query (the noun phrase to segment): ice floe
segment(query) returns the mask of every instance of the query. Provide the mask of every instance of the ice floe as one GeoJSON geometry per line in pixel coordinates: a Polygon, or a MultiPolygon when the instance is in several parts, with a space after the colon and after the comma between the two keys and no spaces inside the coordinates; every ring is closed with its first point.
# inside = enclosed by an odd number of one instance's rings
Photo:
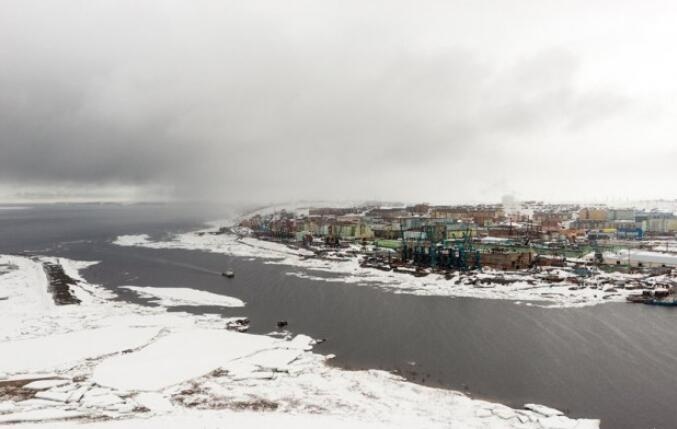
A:
{"type": "Polygon", "coordinates": [[[136,246],[149,245],[153,242],[150,241],[150,236],[146,234],[140,234],[136,235],[125,235],[119,236],[114,240],[114,244],[122,246],[136,246]]]}
{"type": "Polygon", "coordinates": [[[67,379],[47,379],[43,380],[34,381],[22,387],[26,389],[42,390],[65,385],[70,383],[71,381],[67,379]]]}
{"type": "Polygon", "coordinates": [[[131,290],[142,297],[149,298],[153,301],[165,306],[212,306],[235,307],[242,307],[246,304],[237,298],[189,288],[182,288],[125,286],[120,286],[120,288],[131,290]]]}
{"type": "Polygon", "coordinates": [[[88,329],[68,333],[17,340],[0,343],[1,366],[3,371],[9,373],[21,373],[42,370],[52,370],[67,369],[88,358],[95,358],[128,349],[136,348],[148,343],[152,338],[158,334],[159,328],[115,327],[88,329]]]}
{"type": "Polygon", "coordinates": [[[139,352],[116,356],[103,362],[95,368],[91,379],[97,384],[125,391],[153,391],[205,375],[214,370],[226,366],[230,362],[272,348],[280,341],[266,336],[243,334],[225,330],[203,329],[196,329],[174,332],[159,339],[139,352]]]}

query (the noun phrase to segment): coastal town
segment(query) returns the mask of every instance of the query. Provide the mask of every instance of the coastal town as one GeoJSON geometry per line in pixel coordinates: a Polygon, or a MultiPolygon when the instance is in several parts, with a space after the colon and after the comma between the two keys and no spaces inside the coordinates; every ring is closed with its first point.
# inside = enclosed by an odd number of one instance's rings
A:
{"type": "MultiPolygon", "coordinates": [[[[570,204],[519,203],[508,199],[501,204],[489,205],[438,206],[423,204],[384,207],[366,204],[352,207],[312,207],[261,211],[244,217],[231,232],[261,240],[283,243],[290,247],[312,252],[305,257],[331,258],[338,256],[359,255],[361,267],[411,274],[419,278],[434,273],[442,274],[449,278],[459,274],[485,271],[501,273],[483,282],[506,283],[511,274],[537,273],[538,280],[553,283],[569,281],[572,290],[594,278],[606,277],[606,292],[638,289],[639,294],[626,295],[627,301],[669,305],[673,304],[673,289],[677,281],[671,276],[677,263],[677,217],[671,211],[570,204]]],[[[225,227],[218,232],[227,232],[225,227]]]]}

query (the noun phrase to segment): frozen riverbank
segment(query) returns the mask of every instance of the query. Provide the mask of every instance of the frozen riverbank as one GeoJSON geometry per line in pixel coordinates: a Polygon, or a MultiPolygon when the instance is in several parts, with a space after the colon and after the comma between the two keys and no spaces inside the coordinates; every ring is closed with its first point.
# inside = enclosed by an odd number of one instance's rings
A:
{"type": "Polygon", "coordinates": [[[277,264],[289,267],[288,275],[326,282],[341,282],[376,287],[393,292],[419,295],[511,300],[520,304],[550,307],[579,307],[611,302],[624,302],[633,289],[671,282],[667,276],[649,276],[637,274],[608,273],[595,269],[590,276],[582,277],[565,268],[544,268],[538,271],[525,270],[508,272],[485,270],[481,272],[457,272],[450,276],[433,274],[423,277],[415,277],[409,274],[364,267],[360,266],[360,257],[355,252],[343,251],[326,253],[320,257],[308,249],[290,247],[281,243],[259,240],[249,236],[238,235],[227,232],[215,234],[213,229],[177,234],[168,240],[153,240],[147,235],[128,235],[118,237],[113,243],[122,246],[137,246],[158,249],[176,249],[197,250],[248,258],[259,258],[268,264],[277,264]]]}
{"type": "Polygon", "coordinates": [[[460,393],[416,385],[382,371],[345,371],[325,365],[327,357],[311,352],[313,340],[302,335],[284,339],[225,331],[227,320],[214,315],[202,316],[166,311],[165,307],[146,307],[110,300],[113,294],[81,279],[77,270],[88,264],[61,259],[52,261],[63,265],[67,274],[78,281],[71,288],[82,304],[55,306],[47,292],[47,280],[40,264],[45,260],[13,256],[0,256],[0,301],[2,356],[15,356],[0,363],[0,423],[40,421],[50,421],[50,427],[59,427],[54,421],[72,419],[58,424],[64,427],[83,422],[108,427],[179,427],[194,426],[215,427],[227,421],[239,427],[258,426],[268,423],[283,427],[309,425],[375,427],[467,427],[566,428],[598,427],[598,421],[569,419],[550,409],[530,406],[530,410],[516,410],[497,404],[472,399],[460,393]]]}

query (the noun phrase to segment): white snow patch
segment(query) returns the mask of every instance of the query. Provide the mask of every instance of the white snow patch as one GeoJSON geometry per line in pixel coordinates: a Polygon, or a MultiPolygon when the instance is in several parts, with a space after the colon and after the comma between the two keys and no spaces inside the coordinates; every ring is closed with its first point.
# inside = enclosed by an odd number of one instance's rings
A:
{"type": "Polygon", "coordinates": [[[28,258],[8,255],[0,255],[0,266],[10,267],[10,270],[0,276],[0,294],[3,298],[0,302],[0,341],[2,341],[3,333],[19,333],[22,329],[22,320],[27,313],[39,313],[44,314],[53,311],[55,306],[47,288],[48,284],[45,274],[41,265],[28,258]]]}
{"type": "Polygon", "coordinates": [[[35,398],[40,399],[59,402],[63,402],[63,403],[67,402],[69,398],[69,394],[66,392],[55,390],[47,390],[45,391],[40,391],[35,394],[35,398]]]}
{"type": "Polygon", "coordinates": [[[92,380],[100,385],[126,391],[153,391],[204,375],[215,369],[227,365],[227,363],[275,346],[280,341],[266,336],[243,334],[230,331],[209,329],[193,329],[189,331],[171,333],[138,352],[111,358],[98,365],[94,371],[92,380]]]}
{"type": "Polygon", "coordinates": [[[8,413],[13,412],[15,411],[17,407],[15,403],[11,401],[1,401],[0,404],[0,414],[8,413]]]}
{"type": "Polygon", "coordinates": [[[136,348],[148,343],[150,339],[158,334],[159,328],[114,327],[112,328],[90,329],[64,334],[0,343],[0,371],[10,374],[22,373],[43,370],[51,370],[69,368],[86,359],[92,359],[124,350],[136,348]]]}
{"type": "Polygon", "coordinates": [[[31,411],[0,415],[0,424],[15,423],[37,421],[46,422],[44,421],[69,419],[87,416],[84,412],[48,408],[46,409],[40,409],[31,411]]]}
{"type": "Polygon", "coordinates": [[[157,287],[120,286],[120,288],[131,290],[138,294],[140,297],[152,298],[154,302],[164,306],[178,306],[182,305],[189,306],[203,306],[242,307],[246,304],[239,299],[232,297],[189,288],[157,287]]]}
{"type": "Polygon", "coordinates": [[[23,388],[27,389],[36,390],[43,390],[65,385],[70,383],[72,380],[62,379],[51,379],[47,380],[41,380],[35,381],[23,386],[23,388]]]}
{"type": "Polygon", "coordinates": [[[634,249],[630,250],[624,249],[617,252],[604,252],[603,257],[606,263],[614,264],[619,261],[622,263],[629,263],[633,265],[643,264],[649,266],[667,265],[668,266],[677,266],[677,255],[667,253],[651,251],[645,251],[634,249]]]}
{"type": "Polygon", "coordinates": [[[135,402],[139,405],[147,408],[152,411],[165,412],[172,411],[174,408],[171,402],[163,395],[159,393],[151,392],[142,392],[137,394],[134,398],[135,402]]]}
{"type": "Polygon", "coordinates": [[[139,234],[137,235],[126,235],[118,236],[113,242],[114,244],[122,246],[139,246],[152,243],[150,241],[150,236],[146,234],[139,234]]]}

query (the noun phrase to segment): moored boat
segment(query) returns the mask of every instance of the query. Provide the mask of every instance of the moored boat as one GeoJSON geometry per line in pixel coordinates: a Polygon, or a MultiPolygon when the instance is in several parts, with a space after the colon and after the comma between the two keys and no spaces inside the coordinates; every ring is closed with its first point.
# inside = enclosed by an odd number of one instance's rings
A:
{"type": "Polygon", "coordinates": [[[629,295],[626,299],[630,302],[635,303],[641,303],[650,305],[669,306],[677,306],[677,297],[671,287],[670,289],[658,289],[654,291],[650,290],[645,290],[640,294],[629,295]]]}

